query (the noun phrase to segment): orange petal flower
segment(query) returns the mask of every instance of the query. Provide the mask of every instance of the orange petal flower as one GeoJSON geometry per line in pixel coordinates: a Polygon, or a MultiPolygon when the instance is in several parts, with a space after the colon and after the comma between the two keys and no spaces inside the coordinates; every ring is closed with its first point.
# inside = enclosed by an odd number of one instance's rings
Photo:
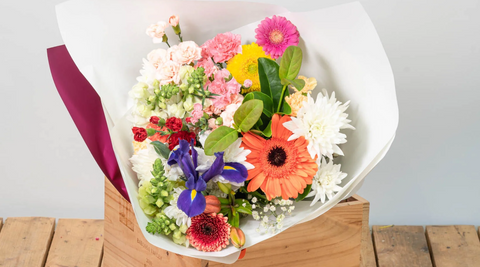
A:
{"type": "Polygon", "coordinates": [[[250,181],[247,188],[249,192],[256,191],[259,187],[264,192],[269,200],[274,198],[280,196],[284,199],[297,198],[304,190],[307,185],[312,183],[312,180],[318,169],[315,159],[310,158],[307,148],[308,142],[302,137],[291,141],[287,141],[292,134],[292,132],[284,127],[283,123],[291,120],[289,116],[282,116],[275,114],[272,119],[272,135],[271,139],[267,140],[250,132],[244,134],[243,139],[242,146],[252,151],[247,157],[247,161],[256,167],[248,171],[249,173],[247,180],[250,181]]]}

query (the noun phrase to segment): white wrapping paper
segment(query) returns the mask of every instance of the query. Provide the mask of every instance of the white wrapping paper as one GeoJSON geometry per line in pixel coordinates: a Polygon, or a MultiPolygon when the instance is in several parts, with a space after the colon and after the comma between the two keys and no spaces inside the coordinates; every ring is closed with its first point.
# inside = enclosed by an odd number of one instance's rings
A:
{"type": "MultiPolygon", "coordinates": [[[[144,235],[151,244],[178,254],[226,263],[233,263],[238,257],[240,251],[232,246],[219,252],[206,253],[174,244],[168,237],[146,234],[145,227],[150,219],[142,212],[137,200],[137,179],[128,160],[133,153],[130,121],[125,120],[130,108],[127,93],[135,83],[144,58],[153,48],[158,48],[145,33],[146,27],[160,20],[166,20],[173,14],[179,15],[184,39],[196,41],[199,45],[218,34],[227,31],[242,34],[242,43],[254,42],[254,30],[262,19],[275,14],[287,17],[299,30],[301,37],[300,45],[304,52],[303,64],[300,74],[318,79],[318,85],[313,95],[324,87],[330,93],[334,91],[341,102],[352,100],[348,111],[356,131],[346,130],[348,142],[341,147],[345,154],[337,163],[342,163],[342,171],[349,174],[342,184],[343,189],[324,204],[319,202],[311,208],[309,200],[298,203],[293,214],[284,220],[284,230],[296,224],[316,218],[345,198],[354,194],[362,184],[365,177],[385,155],[393,141],[398,123],[398,112],[393,75],[386,55],[373,25],[362,6],[357,2],[330,8],[304,12],[291,12],[279,6],[244,2],[157,1],[149,0],[71,0],[57,6],[57,16],[62,37],[76,64],[98,93],[110,118],[112,142],[137,220],[144,235]]],[[[272,237],[272,234],[260,234],[255,231],[259,222],[251,219],[242,219],[240,226],[247,237],[245,248],[272,237]]],[[[175,36],[170,32],[170,44],[175,36]]]]}

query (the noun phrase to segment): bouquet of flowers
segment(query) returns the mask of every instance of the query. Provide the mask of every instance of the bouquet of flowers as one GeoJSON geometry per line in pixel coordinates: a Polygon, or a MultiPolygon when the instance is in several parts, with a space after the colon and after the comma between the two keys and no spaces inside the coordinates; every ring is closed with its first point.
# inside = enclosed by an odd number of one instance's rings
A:
{"type": "Polygon", "coordinates": [[[318,200],[323,203],[341,189],[340,183],[348,175],[341,171],[341,164],[334,164],[336,156],[344,156],[340,146],[348,141],[343,129],[354,129],[346,111],[350,102],[343,103],[337,100],[333,91],[330,95],[326,90],[313,97],[311,92],[317,85],[316,77],[299,76],[304,52],[298,46],[300,38],[299,29],[283,16],[266,17],[255,30],[256,42],[242,45],[240,34],[220,33],[200,46],[193,41],[184,41],[178,15],[173,15],[167,21],[153,24],[146,31],[155,43],[163,44],[166,48],[158,48],[147,54],[138,82],[129,93],[135,103],[131,118],[135,125],[132,129],[136,154],[130,159],[139,179],[139,203],[145,214],[153,218],[146,227],[148,233],[166,235],[179,245],[191,246],[205,252],[219,251],[231,244],[239,249],[244,245],[246,237],[240,227],[240,219],[258,221],[257,232],[268,231],[274,233],[282,228],[284,218],[292,213],[297,201],[309,201],[312,207],[318,200]],[[178,37],[179,44],[171,45],[168,28],[178,37]]]}
{"type": "MultiPolygon", "coordinates": [[[[357,191],[366,176],[386,154],[393,141],[398,123],[398,114],[393,77],[389,63],[372,23],[358,2],[330,8],[296,13],[274,5],[242,2],[87,0],[71,0],[56,7],[62,37],[75,64],[101,98],[116,159],[122,177],[115,187],[131,200],[137,221],[147,241],[154,245],[177,254],[231,264],[237,260],[241,250],[263,241],[294,225],[314,219],[357,191]],[[151,24],[159,19],[166,21],[151,24]]],[[[56,79],[64,77],[60,71],[56,79]]]]}

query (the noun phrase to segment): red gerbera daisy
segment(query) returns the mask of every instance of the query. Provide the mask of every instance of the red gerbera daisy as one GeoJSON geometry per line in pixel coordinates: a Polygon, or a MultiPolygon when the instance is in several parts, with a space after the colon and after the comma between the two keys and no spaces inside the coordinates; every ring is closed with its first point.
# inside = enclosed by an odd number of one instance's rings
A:
{"type": "Polygon", "coordinates": [[[206,252],[210,252],[219,251],[224,248],[229,244],[230,232],[231,225],[227,223],[228,218],[223,216],[223,214],[212,213],[208,214],[203,213],[197,216],[191,218],[191,225],[186,232],[186,236],[192,246],[199,250],[206,252]]]}

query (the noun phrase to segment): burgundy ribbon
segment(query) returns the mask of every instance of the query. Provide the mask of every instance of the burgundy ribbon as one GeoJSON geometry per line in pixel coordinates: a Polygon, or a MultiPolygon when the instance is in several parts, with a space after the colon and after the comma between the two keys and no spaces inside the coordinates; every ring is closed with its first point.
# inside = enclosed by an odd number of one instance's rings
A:
{"type": "Polygon", "coordinates": [[[116,160],[100,98],[94,89],[78,69],[65,46],[63,45],[47,49],[48,58],[51,72],[54,82],[61,97],[75,124],[91,153],[99,166],[105,175],[125,199],[129,200],[128,194],[120,172],[118,164],[116,160]]]}

